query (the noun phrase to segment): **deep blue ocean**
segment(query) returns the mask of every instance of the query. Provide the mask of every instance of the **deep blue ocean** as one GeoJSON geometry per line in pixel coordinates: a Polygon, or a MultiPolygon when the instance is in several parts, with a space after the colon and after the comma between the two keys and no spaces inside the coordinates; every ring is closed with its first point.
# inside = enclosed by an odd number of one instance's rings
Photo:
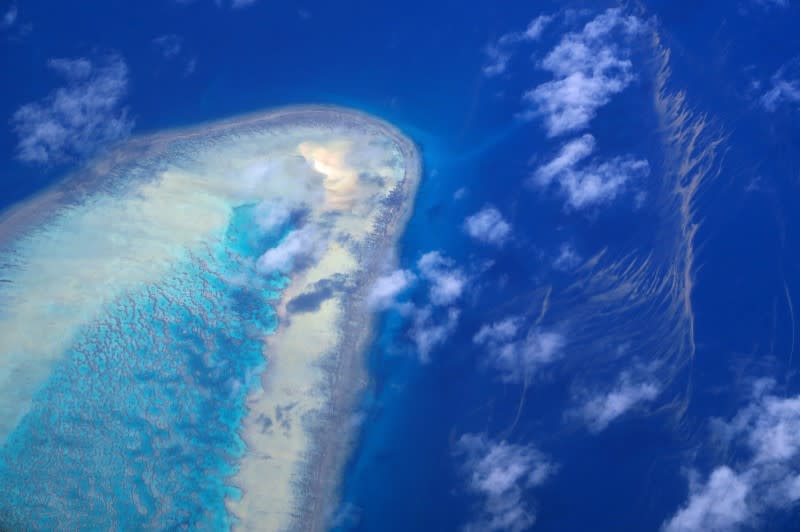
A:
{"type": "MultiPolygon", "coordinates": [[[[554,31],[513,57],[506,74],[492,79],[482,75],[485,46],[506,32],[522,30],[535,16],[570,8],[596,13],[616,4],[592,1],[466,2],[264,1],[242,10],[223,9],[206,0],[184,5],[164,0],[60,2],[29,0],[19,4],[19,20],[32,25],[28,34],[4,40],[0,57],[0,115],[10,117],[22,103],[45,96],[57,81],[46,67],[47,59],[117,52],[125,58],[131,75],[128,103],[137,134],[188,125],[287,104],[328,103],[357,108],[388,120],[418,143],[426,171],[412,219],[400,245],[401,267],[412,269],[424,252],[439,250],[467,270],[472,280],[462,298],[460,322],[453,335],[421,364],[408,339],[409,326],[396,311],[385,312],[368,358],[371,381],[362,401],[359,438],[345,473],[335,529],[365,531],[458,530],[471,521],[481,506],[480,497],[467,488],[456,450],[461,435],[476,432],[519,445],[532,443],[559,465],[551,479],[522,495],[536,516],[536,530],[580,531],[657,530],[687,501],[689,468],[704,478],[719,464],[745,464],[746,454],[718,445],[709,435],[710,418],[731,419],[747,402],[755,379],[774,378],[776,396],[790,397],[799,393],[795,306],[800,292],[800,135],[797,105],[768,114],[754,101],[752,80],[766,80],[800,52],[800,5],[761,9],[755,1],[648,1],[624,5],[645,18],[656,17],[662,46],[671,50],[669,92],[685,91],[685,108],[707,126],[698,143],[720,140],[710,177],[692,202],[694,224],[691,305],[693,317],[692,356],[675,361],[660,353],[677,352],[683,325],[665,325],[674,318],[667,296],[645,301],[638,292],[623,296],[600,283],[615,283],[608,271],[650,256],[654,265],[643,286],[684,259],[687,241],[673,210],[658,198],[673,176],[668,154],[668,132],[653,106],[659,60],[648,50],[632,54],[637,78],[598,112],[591,125],[602,157],[628,152],[651,161],[640,204],[627,197],[595,212],[568,210],[557,195],[534,190],[525,182],[557,146],[538,122],[518,119],[523,93],[548,77],[534,66],[566,30],[554,31]],[[546,299],[549,306],[542,327],[565,327],[565,364],[546,369],[525,383],[501,378],[472,339],[481,326],[511,314],[537,317],[546,299]],[[624,415],[595,435],[570,416],[577,390],[611,381],[621,370],[659,360],[664,395],[647,408],[624,415]],[[499,249],[477,244],[464,234],[464,218],[487,205],[497,206],[514,228],[514,240],[499,249]],[[564,241],[586,260],[603,252],[598,264],[574,272],[551,267],[564,241]],[[150,41],[163,33],[181,35],[184,46],[178,58],[166,63],[150,41]],[[599,355],[640,342],[635,358],[599,355]],[[187,76],[182,64],[196,58],[196,69],[187,76]]],[[[13,159],[16,138],[10,127],[0,127],[0,208],[38,191],[71,167],[31,167],[13,159]]],[[[761,511],[757,529],[798,530],[800,514],[793,508],[761,511]]],[[[232,460],[227,455],[202,470],[222,475],[232,460]]],[[[427,294],[421,284],[403,297],[422,306],[427,294]]],[[[189,502],[216,511],[199,490],[189,502]]],[[[256,360],[242,360],[241,374],[259,367],[256,360]]],[[[235,449],[239,442],[224,440],[221,447],[235,449]]],[[[197,440],[198,454],[210,442],[197,440]]],[[[185,478],[202,485],[201,476],[185,478]]]]}

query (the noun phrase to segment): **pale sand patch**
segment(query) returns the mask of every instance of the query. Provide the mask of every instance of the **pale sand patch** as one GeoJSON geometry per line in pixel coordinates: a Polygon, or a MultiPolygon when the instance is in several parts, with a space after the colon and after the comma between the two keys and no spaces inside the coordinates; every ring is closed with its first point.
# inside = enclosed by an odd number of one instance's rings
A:
{"type": "MultiPolygon", "coordinates": [[[[338,195],[326,202],[326,208],[347,208],[333,223],[332,233],[347,237],[347,246],[333,242],[318,263],[303,273],[294,275],[278,306],[279,328],[267,341],[265,349],[268,365],[262,380],[263,389],[253,394],[248,401],[250,412],[241,431],[249,450],[233,483],[242,489],[242,499],[228,501],[228,506],[240,520],[237,528],[243,530],[322,530],[329,524],[336,501],[339,478],[355,427],[351,421],[355,397],[364,384],[363,353],[372,332],[372,318],[364,303],[365,293],[381,269],[391,266],[395,244],[410,214],[420,175],[420,162],[412,145],[405,139],[397,137],[404,156],[405,178],[391,187],[395,201],[386,205],[362,196],[358,205],[357,183],[349,172],[338,172],[327,165],[335,165],[342,157],[305,145],[300,148],[307,156],[320,155],[324,162],[315,166],[319,171],[334,174],[334,186],[325,187],[338,195]],[[311,288],[314,283],[335,276],[346,276],[350,283],[349,290],[326,300],[317,311],[290,315],[285,308],[291,299],[311,288]]],[[[387,197],[388,191],[379,195],[380,200],[387,197]]]]}
{"type": "Polygon", "coordinates": [[[295,478],[302,473],[299,467],[310,450],[310,435],[303,423],[303,419],[320,411],[327,402],[326,372],[317,363],[338,345],[338,325],[342,312],[340,297],[325,300],[318,311],[295,315],[288,321],[285,305],[293,297],[303,292],[313,281],[335,273],[352,273],[357,269],[351,259],[349,264],[327,258],[330,253],[307,275],[296,276],[285,292],[278,309],[281,326],[267,341],[265,352],[268,359],[268,368],[262,380],[263,391],[253,395],[248,403],[250,411],[242,429],[249,449],[241,464],[241,471],[234,481],[245,491],[240,502],[231,502],[229,506],[242,521],[241,528],[247,530],[278,530],[286,527],[293,521],[296,503],[295,478]],[[264,426],[268,418],[272,424],[268,429],[264,426]]]}

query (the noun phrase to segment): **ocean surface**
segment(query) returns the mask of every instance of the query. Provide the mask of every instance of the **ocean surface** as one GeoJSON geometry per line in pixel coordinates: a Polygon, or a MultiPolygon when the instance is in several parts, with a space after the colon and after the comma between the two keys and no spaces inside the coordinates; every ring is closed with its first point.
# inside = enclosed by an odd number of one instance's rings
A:
{"type": "MultiPolygon", "coordinates": [[[[0,67],[14,78],[0,87],[0,115],[10,116],[21,103],[47,94],[54,80],[44,66],[48,58],[114,51],[126,57],[131,77],[128,103],[139,134],[294,103],[329,103],[361,109],[393,123],[419,144],[426,170],[413,216],[399,246],[401,267],[414,270],[422,254],[439,249],[471,279],[461,298],[458,328],[422,362],[409,338],[411,326],[399,310],[383,312],[367,361],[371,378],[357,414],[359,436],[342,480],[342,502],[333,519],[336,531],[459,530],[481,515],[481,497],[472,491],[457,448],[463,434],[479,434],[518,445],[532,444],[558,466],[551,478],[520,495],[539,530],[657,530],[687,503],[690,469],[704,479],[720,464],[745,467],[747,453],[714,440],[708,429],[711,418],[730,419],[747,404],[756,379],[772,378],[776,395],[789,398],[799,393],[796,303],[800,290],[800,143],[796,107],[768,113],[758,105],[753,80],[767,80],[800,50],[797,3],[780,12],[747,1],[653,2],[626,5],[644,19],[656,17],[661,50],[671,49],[669,78],[662,87],[657,76],[663,59],[649,42],[632,54],[636,79],[598,111],[591,124],[601,159],[625,153],[650,161],[650,174],[613,202],[595,210],[568,209],[559,194],[530,186],[530,177],[559,147],[537,120],[520,120],[522,93],[548,78],[536,65],[572,25],[561,26],[515,56],[503,77],[487,78],[482,72],[485,45],[510,31],[521,31],[536,15],[563,12],[564,2],[260,2],[246,10],[223,11],[208,0],[184,6],[162,1],[57,3],[29,0],[19,9],[38,37],[5,42],[0,67]],[[482,326],[510,315],[524,316],[543,330],[559,330],[565,339],[563,360],[523,379],[504,378],[473,338],[482,326]],[[609,388],[618,374],[653,367],[660,397],[593,432],[575,416],[576,400],[585,390],[609,388]],[[464,218],[489,205],[498,207],[513,227],[513,239],[500,248],[477,243],[464,233],[464,218]],[[707,164],[687,218],[681,218],[678,201],[666,198],[682,183],[675,161],[689,152],[707,164]],[[676,133],[654,102],[660,90],[669,95],[684,94],[679,107],[701,131],[695,143],[676,133]],[[163,62],[149,41],[168,32],[183,36],[182,60],[197,59],[193,73],[163,62]],[[562,269],[552,266],[566,242],[583,265],[562,269]]],[[[174,494],[168,508],[179,522],[218,530],[231,524],[219,494],[235,495],[225,482],[244,446],[232,430],[242,420],[245,389],[230,390],[228,383],[265,370],[257,343],[243,332],[252,325],[267,334],[277,324],[258,309],[279,295],[281,280],[270,290],[212,296],[217,290],[185,290],[184,279],[201,277],[212,288],[233,255],[247,255],[247,206],[208,257],[188,257],[175,271],[161,297],[131,293],[113,321],[96,327],[129,327],[141,345],[84,346],[88,352],[141,354],[113,375],[75,350],[61,363],[36,403],[66,405],[57,415],[41,407],[11,437],[0,462],[0,481],[12,469],[36,487],[55,467],[26,454],[24,440],[35,435],[60,443],[78,429],[92,445],[63,458],[64,491],[89,474],[100,477],[135,454],[169,454],[171,437],[193,450],[179,476],[152,466],[146,476],[165,493],[174,494]],[[110,415],[101,426],[62,417],[71,412],[105,412],[109,396],[129,386],[137,409],[146,405],[161,433],[130,441],[107,456],[98,451],[145,428],[119,426],[110,415]],[[156,334],[185,335],[185,360],[159,356],[146,339],[156,334]],[[182,315],[169,294],[197,298],[209,313],[204,324],[182,315]],[[160,380],[136,388],[138,377],[156,372],[160,380]],[[147,321],[136,321],[140,305],[153,305],[147,321]],[[185,334],[186,328],[204,329],[203,336],[185,334]],[[164,393],[185,398],[180,402],[162,399],[164,393]]],[[[30,167],[12,159],[16,139],[9,127],[0,130],[0,204],[5,207],[43,188],[70,166],[30,167]]],[[[795,530],[800,524],[796,508],[760,511],[761,530],[795,530]]],[[[86,515],[136,524],[137,507],[157,504],[142,498],[105,515],[87,500],[86,515]]],[[[112,490],[137,490],[126,477],[94,478],[112,490]]],[[[596,14],[615,4],[577,0],[568,7],[596,14]]],[[[429,294],[419,283],[402,300],[422,308],[429,294]]]]}

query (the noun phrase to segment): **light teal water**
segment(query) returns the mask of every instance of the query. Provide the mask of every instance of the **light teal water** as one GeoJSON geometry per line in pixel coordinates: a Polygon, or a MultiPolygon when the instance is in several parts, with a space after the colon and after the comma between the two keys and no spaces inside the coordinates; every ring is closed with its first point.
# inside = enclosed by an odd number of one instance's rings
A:
{"type": "Polygon", "coordinates": [[[84,328],[35,398],[33,407],[0,451],[0,518],[12,527],[17,523],[40,530],[167,529],[224,530],[232,524],[223,499],[239,495],[227,482],[246,447],[236,433],[246,413],[245,399],[265,367],[262,346],[263,337],[273,332],[277,324],[272,305],[289,280],[279,275],[264,278],[252,275],[253,263],[264,250],[275,245],[290,228],[285,227],[265,236],[254,222],[254,205],[234,208],[227,231],[201,253],[189,255],[161,282],[139,288],[114,302],[104,318],[84,328]]]}

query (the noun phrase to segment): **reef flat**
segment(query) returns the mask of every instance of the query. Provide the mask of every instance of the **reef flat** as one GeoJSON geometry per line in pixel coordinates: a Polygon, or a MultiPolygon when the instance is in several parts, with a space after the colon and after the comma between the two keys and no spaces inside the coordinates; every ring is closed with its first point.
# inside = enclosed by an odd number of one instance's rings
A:
{"type": "Polygon", "coordinates": [[[362,357],[373,326],[365,298],[377,274],[393,265],[395,243],[410,214],[420,175],[420,161],[414,145],[395,128],[368,115],[335,107],[300,106],[130,140],[0,217],[0,525],[27,529],[168,528],[271,530],[317,530],[327,525],[354,426],[350,421],[356,395],[365,381],[362,357]]]}

